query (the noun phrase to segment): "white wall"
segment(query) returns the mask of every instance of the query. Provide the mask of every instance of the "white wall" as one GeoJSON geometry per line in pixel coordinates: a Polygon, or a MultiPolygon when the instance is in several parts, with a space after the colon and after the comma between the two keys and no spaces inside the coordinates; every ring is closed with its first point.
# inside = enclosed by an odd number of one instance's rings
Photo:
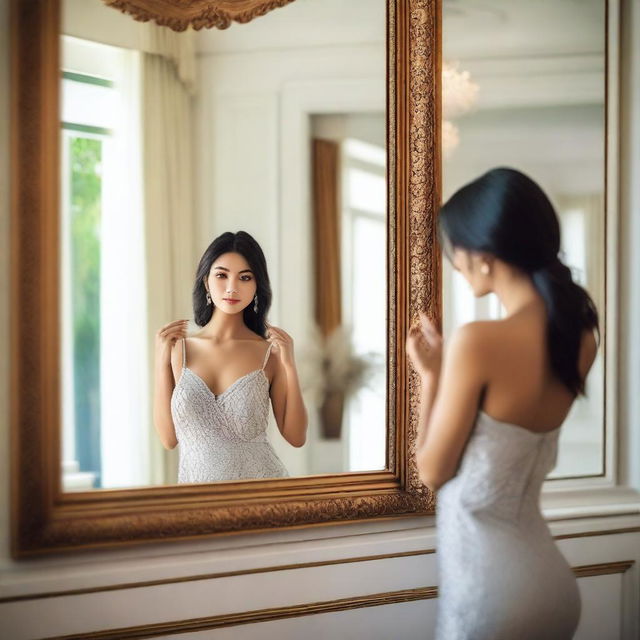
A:
{"type": "MultiPolygon", "coordinates": [[[[430,519],[413,518],[274,533],[232,536],[200,542],[156,545],[137,549],[89,553],[16,562],[9,557],[8,399],[9,362],[0,357],[0,617],[3,636],[14,640],[75,633],[85,637],[91,631],[168,622],[187,632],[169,637],[188,638],[363,638],[432,638],[436,599],[422,599],[401,604],[406,590],[437,585],[435,561],[435,533],[430,519]],[[211,630],[186,623],[188,619],[296,605],[312,602],[330,612],[346,605],[354,609],[211,630]],[[358,609],[358,597],[382,593],[395,604],[358,609]],[[63,597],[37,597],[69,590],[80,590],[63,597]],[[201,580],[178,581],[189,576],[203,576],[201,580]],[[343,560],[380,556],[375,559],[347,562],[343,560]],[[303,564],[301,569],[281,568],[292,564],[303,564]],[[269,572],[255,572],[268,567],[282,567],[269,572]],[[335,601],[344,598],[351,599],[345,605],[335,601]],[[165,583],[145,586],[151,580],[165,583]]],[[[572,566],[608,563],[611,574],[579,579],[584,605],[579,640],[621,637],[630,640],[638,638],[638,618],[640,547],[640,519],[637,495],[603,491],[580,499],[559,494],[545,500],[554,535],[569,536],[558,542],[572,566]],[[626,571],[612,563],[634,560],[635,564],[626,571]]],[[[625,34],[634,33],[634,68],[625,71],[627,97],[635,101],[626,105],[623,154],[621,270],[622,319],[620,385],[623,481],[640,488],[640,409],[636,392],[640,385],[640,272],[636,247],[640,246],[640,183],[632,178],[640,174],[640,98],[637,79],[640,75],[640,6],[631,0],[626,0],[625,34]]],[[[9,97],[7,3],[0,3],[0,351],[8,354],[9,213],[8,106],[9,97]]],[[[156,637],[168,637],[169,627],[159,630],[156,637]]],[[[222,622],[215,617],[209,625],[222,622]]]]}
{"type": "Polygon", "coordinates": [[[640,310],[640,208],[640,96],[640,3],[627,0],[623,4],[626,10],[621,21],[621,36],[623,40],[623,65],[620,78],[621,106],[620,122],[621,130],[620,181],[621,186],[620,205],[622,213],[619,233],[621,254],[620,280],[621,302],[619,313],[619,331],[623,340],[620,351],[619,402],[622,431],[619,450],[621,454],[619,481],[640,489],[640,393],[640,310]]]}
{"type": "Polygon", "coordinates": [[[351,138],[369,143],[384,149],[386,145],[386,118],[384,113],[376,114],[330,114],[313,116],[312,123],[312,137],[321,138],[338,142],[351,138]]]}
{"type": "Polygon", "coordinates": [[[483,109],[456,120],[460,133],[460,144],[444,162],[444,199],[448,198],[456,189],[493,167],[499,162],[501,166],[516,166],[531,175],[553,199],[555,194],[604,192],[603,156],[604,108],[595,104],[577,104],[528,108],[518,107],[483,109]]]}

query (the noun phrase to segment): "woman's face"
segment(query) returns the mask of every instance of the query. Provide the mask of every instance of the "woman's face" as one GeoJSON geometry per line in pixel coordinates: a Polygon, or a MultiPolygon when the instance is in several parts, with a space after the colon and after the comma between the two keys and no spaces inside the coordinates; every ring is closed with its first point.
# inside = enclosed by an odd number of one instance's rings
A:
{"type": "Polygon", "coordinates": [[[257,290],[255,277],[246,259],[240,253],[230,252],[221,255],[214,261],[205,284],[210,293],[214,305],[226,313],[233,314],[241,312],[252,303],[257,290]]]}
{"type": "Polygon", "coordinates": [[[480,254],[457,247],[453,249],[452,258],[452,264],[455,270],[459,271],[469,284],[475,296],[480,297],[492,292],[493,279],[492,278],[492,261],[488,258],[480,254]]]}

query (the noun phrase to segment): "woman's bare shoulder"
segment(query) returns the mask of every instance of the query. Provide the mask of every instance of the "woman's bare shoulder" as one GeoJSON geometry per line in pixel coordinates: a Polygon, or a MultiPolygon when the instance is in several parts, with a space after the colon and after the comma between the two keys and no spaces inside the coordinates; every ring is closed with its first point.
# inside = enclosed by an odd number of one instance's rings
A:
{"type": "Polygon", "coordinates": [[[452,341],[463,342],[468,345],[481,344],[487,339],[491,339],[500,335],[505,330],[505,325],[503,320],[477,320],[462,325],[456,329],[452,336],[452,341]]]}
{"type": "Polygon", "coordinates": [[[451,359],[460,360],[484,359],[490,349],[498,334],[493,322],[491,321],[473,321],[460,326],[452,334],[449,340],[447,350],[451,359]]]}
{"type": "Polygon", "coordinates": [[[477,320],[462,325],[453,333],[449,342],[449,350],[460,353],[466,353],[467,358],[474,357],[485,361],[506,347],[511,342],[515,341],[517,334],[517,327],[514,327],[509,318],[493,320],[477,320]]]}

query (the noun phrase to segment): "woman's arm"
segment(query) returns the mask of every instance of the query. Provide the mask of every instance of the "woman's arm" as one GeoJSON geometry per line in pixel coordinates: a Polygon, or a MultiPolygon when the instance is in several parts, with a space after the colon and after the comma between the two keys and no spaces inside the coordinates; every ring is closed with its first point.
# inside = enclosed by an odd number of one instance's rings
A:
{"type": "Polygon", "coordinates": [[[187,320],[171,322],[156,333],[153,415],[154,425],[163,446],[167,449],[174,449],[178,443],[171,414],[171,398],[174,387],[174,379],[172,367],[172,358],[179,358],[178,350],[173,348],[177,340],[186,336],[187,320]]]}
{"type": "Polygon", "coordinates": [[[275,417],[278,428],[285,439],[293,446],[300,447],[305,443],[308,424],[308,417],[303,399],[293,353],[293,340],[287,333],[277,327],[269,326],[270,341],[274,344],[279,356],[277,360],[276,369],[272,380],[270,393],[275,417]]]}
{"type": "Polygon", "coordinates": [[[407,351],[421,379],[421,396],[416,451],[416,461],[420,478],[433,492],[455,475],[463,451],[474,423],[482,390],[486,382],[483,364],[483,323],[473,323],[460,327],[452,337],[445,354],[442,359],[442,339],[431,322],[423,314],[420,328],[412,328],[407,341],[407,351]]]}

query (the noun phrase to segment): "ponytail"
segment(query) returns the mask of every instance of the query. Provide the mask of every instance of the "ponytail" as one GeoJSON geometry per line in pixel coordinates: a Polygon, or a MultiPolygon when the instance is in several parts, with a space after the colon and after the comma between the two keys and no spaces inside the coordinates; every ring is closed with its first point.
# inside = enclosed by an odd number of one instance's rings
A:
{"type": "Polygon", "coordinates": [[[556,375],[574,395],[584,394],[584,381],[578,369],[579,358],[583,330],[597,328],[598,324],[598,315],[594,304],[588,293],[573,280],[570,269],[556,258],[554,261],[533,271],[531,275],[534,286],[543,299],[547,310],[547,344],[551,367],[556,375]]]}
{"type": "Polygon", "coordinates": [[[461,188],[441,207],[439,219],[441,235],[446,242],[445,246],[459,247],[471,251],[488,253],[528,274],[546,306],[548,320],[547,333],[547,346],[552,370],[561,382],[575,395],[584,393],[584,382],[579,371],[579,355],[584,331],[598,327],[598,315],[594,303],[586,291],[573,280],[570,269],[557,258],[560,248],[560,226],[555,210],[543,190],[530,178],[519,171],[509,168],[495,168],[461,188]]]}

